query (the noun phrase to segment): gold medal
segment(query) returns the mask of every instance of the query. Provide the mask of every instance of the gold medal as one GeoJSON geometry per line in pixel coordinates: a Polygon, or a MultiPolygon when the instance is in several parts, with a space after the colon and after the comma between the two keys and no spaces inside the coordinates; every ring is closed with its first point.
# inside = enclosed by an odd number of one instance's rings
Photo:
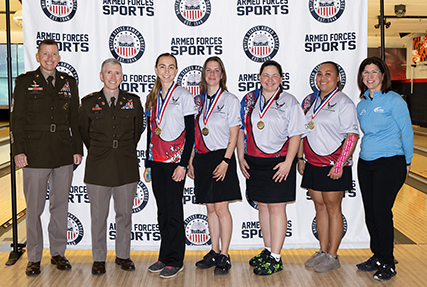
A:
{"type": "Polygon", "coordinates": [[[209,129],[205,127],[202,129],[202,133],[205,137],[206,136],[209,134],[209,129]]]}
{"type": "Polygon", "coordinates": [[[158,127],[156,128],[154,134],[155,132],[155,135],[159,136],[161,133],[161,129],[158,127]]]}
{"type": "Polygon", "coordinates": [[[257,128],[261,130],[265,127],[265,125],[263,121],[259,121],[257,124],[257,128]]]}
{"type": "Polygon", "coordinates": [[[308,124],[308,126],[311,130],[314,129],[315,125],[313,121],[310,121],[308,124]]]}

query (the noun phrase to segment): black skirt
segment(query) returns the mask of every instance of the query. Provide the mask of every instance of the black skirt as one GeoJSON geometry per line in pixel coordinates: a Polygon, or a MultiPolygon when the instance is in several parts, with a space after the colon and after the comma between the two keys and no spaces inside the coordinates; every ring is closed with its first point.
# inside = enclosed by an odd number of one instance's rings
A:
{"type": "Polygon", "coordinates": [[[311,164],[307,161],[305,168],[301,184],[302,188],[325,192],[330,191],[347,191],[352,189],[352,173],[351,166],[347,166],[343,167],[343,172],[342,177],[336,180],[331,179],[327,174],[328,174],[332,166],[319,167],[311,164]]]}
{"type": "Polygon", "coordinates": [[[194,178],[195,189],[196,203],[213,203],[226,201],[241,200],[242,198],[236,168],[236,159],[234,153],[233,154],[225,176],[223,181],[217,181],[213,176],[213,172],[218,165],[219,165],[224,157],[226,149],[223,149],[207,153],[199,154],[196,153],[193,162],[195,180],[194,178]]]}
{"type": "Polygon", "coordinates": [[[264,203],[278,203],[295,201],[296,191],[296,158],[293,162],[286,181],[278,182],[274,182],[273,177],[276,172],[277,171],[272,169],[279,163],[284,161],[286,157],[266,158],[256,157],[245,155],[245,158],[249,166],[248,172],[250,176],[250,178],[246,180],[247,193],[249,200],[264,203]]]}

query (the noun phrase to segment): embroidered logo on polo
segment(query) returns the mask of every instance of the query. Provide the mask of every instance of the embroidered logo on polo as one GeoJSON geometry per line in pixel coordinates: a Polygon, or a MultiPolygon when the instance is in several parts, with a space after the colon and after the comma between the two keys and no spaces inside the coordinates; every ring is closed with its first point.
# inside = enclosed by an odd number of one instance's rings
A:
{"type": "Polygon", "coordinates": [[[114,58],[115,58],[122,63],[133,63],[137,61],[141,58],[145,51],[145,41],[143,36],[138,30],[133,27],[129,26],[120,26],[113,31],[110,36],[109,41],[109,47],[110,51],[114,58]]]}
{"type": "Polygon", "coordinates": [[[255,62],[264,62],[270,60],[277,54],[279,47],[279,40],[278,36],[275,31],[271,28],[263,25],[259,25],[252,28],[245,34],[243,41],[243,48],[248,58],[255,62]]]}
{"type": "Polygon", "coordinates": [[[77,10],[77,0],[41,0],[40,3],[42,9],[46,16],[50,19],[57,22],[65,22],[71,20],[74,16],[77,10]]]}
{"type": "Polygon", "coordinates": [[[78,86],[79,82],[79,78],[78,74],[76,70],[71,64],[61,61],[60,61],[57,66],[58,71],[63,72],[71,76],[76,80],[78,86]]]}
{"type": "MultiPolygon", "coordinates": [[[[310,86],[313,92],[317,91],[319,90],[316,84],[316,78],[317,72],[321,64],[319,64],[315,67],[314,67],[310,74],[309,81],[310,86]]],[[[340,80],[343,90],[346,84],[346,74],[343,68],[338,64],[337,64],[339,72],[340,80]]]]}
{"type": "Polygon", "coordinates": [[[197,26],[201,25],[206,22],[209,17],[211,13],[211,4],[210,0],[175,0],[175,13],[179,20],[184,24],[188,26],[197,26]]]}
{"type": "Polygon", "coordinates": [[[381,107],[376,107],[374,110],[375,113],[384,113],[384,109],[381,107]]]}
{"type": "Polygon", "coordinates": [[[137,213],[144,209],[146,206],[148,202],[149,198],[149,194],[148,189],[145,184],[141,181],[140,180],[137,184],[137,189],[132,208],[132,213],[137,213]]]}
{"type": "Polygon", "coordinates": [[[200,94],[200,89],[199,87],[201,80],[202,67],[198,65],[193,65],[187,67],[181,71],[177,78],[177,83],[178,85],[183,87],[190,91],[193,95],[197,95],[200,94]]]}
{"type": "Polygon", "coordinates": [[[208,226],[207,216],[202,214],[193,214],[185,219],[184,224],[186,240],[187,245],[197,246],[210,245],[211,243],[208,226]]]}
{"type": "MultiPolygon", "coordinates": [[[[318,234],[316,221],[316,217],[315,217],[312,222],[312,227],[311,225],[312,232],[314,236],[318,241],[319,239],[318,234]]],[[[343,222],[343,231],[342,238],[344,238],[347,232],[348,228],[348,224],[346,219],[344,215],[345,214],[342,214],[343,222]]]]}
{"type": "Polygon", "coordinates": [[[309,10],[314,19],[320,22],[325,23],[331,23],[337,20],[343,14],[345,7],[345,0],[309,0],[309,10]]]}
{"type": "Polygon", "coordinates": [[[83,226],[81,222],[76,216],[69,212],[68,212],[67,233],[67,245],[76,245],[80,243],[83,238],[84,234],[84,230],[83,226]]]}

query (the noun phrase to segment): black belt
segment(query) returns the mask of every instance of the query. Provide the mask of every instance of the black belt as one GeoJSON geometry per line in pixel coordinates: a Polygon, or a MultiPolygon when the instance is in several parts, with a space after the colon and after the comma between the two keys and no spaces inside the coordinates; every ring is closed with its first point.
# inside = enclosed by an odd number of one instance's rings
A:
{"type": "Polygon", "coordinates": [[[114,148],[130,146],[130,145],[134,145],[134,141],[132,140],[128,140],[120,141],[116,140],[110,141],[106,141],[100,142],[102,141],[96,141],[92,140],[90,143],[90,146],[99,147],[110,147],[114,148]]]}
{"type": "Polygon", "coordinates": [[[29,125],[25,127],[25,130],[28,131],[47,131],[52,132],[69,130],[69,126],[67,125],[61,125],[51,124],[49,125],[29,125]]]}

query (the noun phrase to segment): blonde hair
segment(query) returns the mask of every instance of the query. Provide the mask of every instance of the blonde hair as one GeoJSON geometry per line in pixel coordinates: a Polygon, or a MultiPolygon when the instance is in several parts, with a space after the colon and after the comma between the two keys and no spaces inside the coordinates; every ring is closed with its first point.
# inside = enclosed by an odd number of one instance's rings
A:
{"type": "MultiPolygon", "coordinates": [[[[156,79],[153,87],[149,94],[148,94],[145,105],[146,110],[150,110],[156,106],[157,100],[158,95],[161,87],[161,82],[158,76],[156,79]]],[[[172,57],[175,61],[176,69],[177,67],[177,61],[175,57],[175,56],[169,53],[163,53],[157,57],[155,64],[156,68],[161,57],[172,57]]]]}

